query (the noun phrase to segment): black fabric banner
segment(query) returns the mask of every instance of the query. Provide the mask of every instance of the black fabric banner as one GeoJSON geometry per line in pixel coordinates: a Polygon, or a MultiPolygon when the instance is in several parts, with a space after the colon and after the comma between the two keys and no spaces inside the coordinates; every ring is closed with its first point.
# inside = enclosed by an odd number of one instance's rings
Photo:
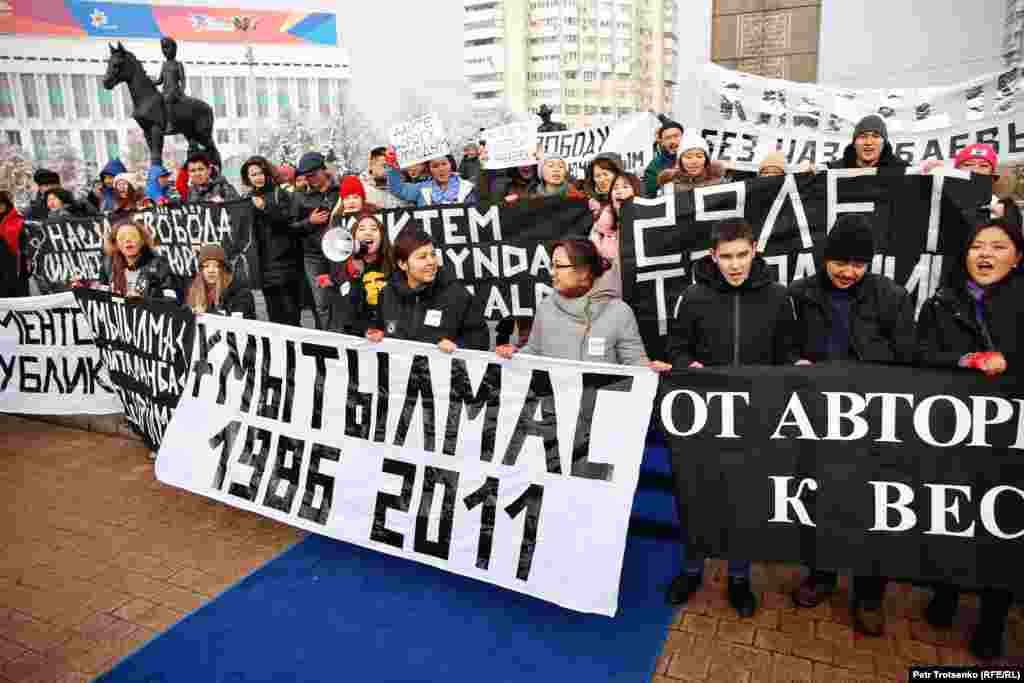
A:
{"type": "Polygon", "coordinates": [[[950,263],[943,257],[958,253],[968,228],[988,216],[987,209],[992,194],[991,179],[976,175],[970,180],[950,176],[906,175],[901,171],[867,172],[863,169],[841,169],[819,173],[760,178],[672,194],[653,200],[637,199],[627,204],[622,216],[621,251],[624,299],[634,308],[649,356],[661,359],[668,320],[673,317],[679,296],[691,281],[690,262],[703,256],[710,247],[710,229],[716,220],[741,217],[750,222],[759,241],[758,248],[783,285],[816,273],[829,226],[842,213],[860,213],[870,218],[875,232],[876,255],[870,271],[887,275],[908,289],[919,308],[936,289],[950,263]]]}
{"type": "Polygon", "coordinates": [[[1024,587],[1024,424],[1020,376],[986,377],[977,372],[856,364],[828,364],[806,367],[739,367],[678,371],[662,380],[657,410],[672,453],[680,516],[691,554],[709,557],[798,562],[818,568],[925,581],[944,581],[966,586],[1024,587]]]}
{"type": "MultiPolygon", "coordinates": [[[[253,287],[261,287],[257,243],[253,231],[253,211],[251,201],[246,199],[222,203],[190,203],[157,207],[139,211],[131,215],[141,217],[157,241],[157,251],[168,259],[173,272],[185,281],[190,280],[197,270],[196,257],[199,247],[208,242],[219,242],[225,249],[230,267],[253,287]]],[[[90,281],[98,278],[104,255],[102,251],[103,238],[113,226],[109,216],[26,223],[28,257],[32,272],[45,292],[66,289],[70,280],[76,276],[90,281]]],[[[116,222],[127,220],[127,216],[116,222]]]]}
{"type": "MultiPolygon", "coordinates": [[[[592,219],[587,202],[550,197],[523,201],[511,206],[462,205],[384,210],[377,214],[385,226],[392,242],[404,227],[419,226],[433,238],[444,265],[473,292],[487,319],[496,320],[510,316],[532,316],[537,300],[550,290],[551,279],[549,246],[551,242],[571,236],[588,237],[592,226],[592,219]]],[[[349,218],[345,225],[350,231],[354,229],[355,218],[349,218]]]]}
{"type": "Polygon", "coordinates": [[[150,449],[157,452],[186,383],[191,358],[196,319],[191,309],[163,299],[125,299],[100,290],[79,288],[74,290],[76,299],[92,331],[94,341],[123,405],[125,416],[150,449]]]}

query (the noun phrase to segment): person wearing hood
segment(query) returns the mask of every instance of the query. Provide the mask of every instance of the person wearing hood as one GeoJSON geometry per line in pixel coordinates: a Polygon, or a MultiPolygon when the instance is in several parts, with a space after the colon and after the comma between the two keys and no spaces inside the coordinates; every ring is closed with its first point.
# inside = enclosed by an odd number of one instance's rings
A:
{"type": "Polygon", "coordinates": [[[404,182],[397,165],[397,156],[394,148],[388,148],[387,157],[388,190],[406,202],[415,202],[416,207],[456,204],[477,204],[478,196],[474,185],[458,176],[453,158],[448,156],[431,159],[428,163],[428,171],[431,177],[429,181],[417,182],[404,182]]]}
{"type": "Polygon", "coordinates": [[[240,170],[241,181],[253,205],[253,230],[258,244],[260,280],[266,305],[268,319],[273,323],[296,326],[301,325],[301,294],[302,254],[299,241],[291,226],[291,195],[277,184],[273,168],[267,159],[255,155],[244,162],[240,170]]]}
{"type": "MultiPolygon", "coordinates": [[[[797,336],[801,357],[815,363],[845,361],[867,363],[912,365],[916,360],[915,305],[907,291],[888,277],[867,272],[875,253],[873,231],[867,217],[855,214],[842,214],[829,233],[825,244],[823,269],[816,274],[791,283],[789,292],[797,320],[797,336]]],[[[854,575],[852,579],[853,607],[853,627],[861,634],[879,636],[884,632],[885,615],[882,605],[887,581],[885,577],[854,575]]],[[[793,593],[794,603],[800,607],[813,608],[837,589],[837,572],[810,567],[807,575],[793,593]]]]}
{"type": "MultiPolygon", "coordinates": [[[[918,321],[918,340],[921,364],[928,367],[958,368],[992,377],[1008,372],[1020,376],[1024,355],[1021,351],[1020,335],[1024,325],[1024,274],[1020,268],[1024,254],[1024,236],[1001,219],[992,219],[974,228],[966,237],[959,261],[944,285],[922,307],[918,321]]],[[[1007,617],[1012,598],[1010,591],[982,586],[980,617],[969,645],[971,653],[979,659],[990,659],[1003,654],[1007,617]]],[[[938,629],[952,626],[959,604],[960,589],[953,585],[939,585],[926,611],[927,622],[938,629]]]]}
{"type": "Polygon", "coordinates": [[[490,332],[484,320],[481,307],[462,283],[441,267],[432,238],[425,232],[415,227],[407,227],[397,236],[392,251],[396,268],[387,285],[380,292],[375,321],[367,331],[366,337],[375,343],[385,337],[434,344],[443,352],[450,353],[459,348],[487,351],[490,341],[490,332]]]}
{"type": "Polygon", "coordinates": [[[864,117],[857,124],[854,130],[852,142],[845,149],[842,158],[834,160],[827,165],[830,169],[853,168],[885,168],[902,169],[908,167],[908,163],[894,155],[888,136],[887,127],[883,119],[879,115],[873,114],[864,117]]]}
{"type": "MultiPolygon", "coordinates": [[[[752,227],[743,219],[718,221],[712,228],[711,253],[695,263],[693,269],[695,281],[680,297],[675,318],[670,320],[666,353],[673,367],[700,369],[708,366],[771,365],[807,364],[800,357],[796,336],[794,313],[785,287],[775,281],[763,257],[758,256],[752,227]]],[[[741,617],[749,617],[756,611],[757,601],[751,589],[750,561],[728,560],[728,600],[741,617]]],[[[699,588],[703,579],[704,557],[688,557],[684,571],[672,581],[667,594],[668,603],[675,605],[685,604],[699,588]]],[[[685,529],[685,510],[680,503],[680,519],[685,529]]]]}
{"type": "Polygon", "coordinates": [[[588,164],[584,184],[584,190],[588,197],[602,204],[609,202],[613,179],[624,172],[624,167],[621,156],[616,153],[605,152],[599,154],[588,164]]]}
{"type": "MultiPolygon", "coordinates": [[[[591,240],[581,238],[556,241],[552,249],[552,284],[554,292],[537,305],[537,310],[527,344],[519,349],[509,343],[496,348],[496,354],[509,360],[517,353],[572,360],[652,367],[644,348],[637,321],[632,310],[621,298],[594,299],[594,286],[607,267],[591,240]]],[[[657,370],[668,369],[667,364],[657,364],[657,370]]]]}
{"type": "Polygon", "coordinates": [[[129,173],[121,173],[114,181],[114,204],[112,209],[109,213],[112,222],[117,222],[125,219],[135,212],[147,207],[149,203],[144,194],[135,185],[134,179],[129,173]]]}
{"type": "Polygon", "coordinates": [[[684,192],[699,188],[723,183],[723,172],[721,163],[711,163],[709,147],[705,139],[698,132],[691,130],[683,135],[678,147],[679,151],[676,165],[659,173],[657,177],[657,184],[659,188],[671,183],[674,192],[684,192]]]}
{"type": "Polygon", "coordinates": [[[103,189],[101,193],[99,210],[104,213],[113,211],[116,207],[117,203],[114,188],[114,181],[117,176],[127,172],[126,168],[119,158],[114,158],[107,162],[107,163],[100,172],[100,179],[103,184],[103,189]]]}
{"type": "Polygon", "coordinates": [[[5,190],[0,190],[0,240],[5,244],[12,259],[9,264],[10,269],[5,269],[4,273],[7,277],[6,296],[29,296],[29,287],[28,264],[24,262],[24,253],[22,249],[24,218],[15,206],[10,193],[5,190]]]}
{"type": "Polygon", "coordinates": [[[226,253],[222,246],[216,243],[207,243],[200,248],[197,258],[199,268],[188,291],[186,303],[196,314],[209,313],[248,319],[256,319],[255,301],[252,292],[242,278],[234,275],[228,267],[226,253]]]}
{"type": "Polygon", "coordinates": [[[61,187],[61,181],[58,174],[48,169],[37,169],[33,174],[33,181],[36,186],[36,193],[30,203],[24,220],[35,221],[45,221],[49,213],[45,194],[51,189],[61,187]]]}
{"type": "Polygon", "coordinates": [[[367,170],[358,176],[365,190],[365,198],[368,203],[384,209],[408,207],[412,205],[388,191],[388,186],[386,156],[387,148],[383,146],[372,148],[369,154],[367,170]]]}
{"type": "Polygon", "coordinates": [[[209,155],[201,151],[190,154],[185,165],[188,172],[190,187],[187,197],[189,202],[223,202],[238,199],[239,195],[236,189],[223,176],[218,173],[214,176],[214,165],[209,155]]]}
{"type": "Polygon", "coordinates": [[[667,119],[657,131],[657,150],[653,160],[646,167],[643,177],[644,196],[653,198],[657,196],[659,187],[658,175],[663,171],[676,167],[679,147],[684,135],[683,125],[667,119]]]}
{"type": "Polygon", "coordinates": [[[171,172],[161,165],[151,166],[147,174],[146,193],[146,197],[152,202],[157,205],[163,205],[172,201],[172,176],[171,172]]]}

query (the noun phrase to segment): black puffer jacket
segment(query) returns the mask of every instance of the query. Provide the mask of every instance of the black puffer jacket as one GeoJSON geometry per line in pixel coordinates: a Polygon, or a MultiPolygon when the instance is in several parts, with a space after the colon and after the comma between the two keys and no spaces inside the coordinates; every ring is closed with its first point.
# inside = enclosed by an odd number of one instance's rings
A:
{"type": "Polygon", "coordinates": [[[442,268],[433,282],[416,290],[410,289],[402,271],[393,273],[388,284],[381,292],[374,326],[384,331],[387,337],[435,344],[444,339],[452,340],[459,348],[487,350],[489,346],[489,331],[483,318],[482,310],[462,283],[442,268]]]}
{"type": "MultiPolygon", "coordinates": [[[[850,288],[850,351],[854,359],[862,362],[911,364],[915,361],[916,347],[913,301],[905,289],[887,277],[867,272],[861,281],[850,288]]],[[[789,289],[797,319],[797,337],[801,357],[815,362],[850,359],[828,357],[822,340],[828,336],[832,326],[829,292],[833,285],[823,269],[819,274],[793,282],[789,289]]]]}
{"type": "MultiPolygon", "coordinates": [[[[166,298],[165,290],[173,291],[178,302],[182,302],[184,288],[179,277],[174,274],[166,258],[146,248],[138,258],[136,266],[139,272],[139,279],[145,279],[146,284],[142,294],[147,297],[166,298]]],[[[103,260],[100,270],[98,283],[112,286],[113,265],[111,257],[107,256],[103,260]]]]}
{"type": "MultiPolygon", "coordinates": [[[[878,168],[891,168],[895,169],[909,167],[908,163],[894,154],[890,142],[886,141],[883,146],[879,159],[878,168]]],[[[842,158],[834,160],[828,163],[827,167],[833,169],[854,168],[858,168],[856,161],[856,151],[855,147],[852,143],[847,145],[842,158]]]]}
{"type": "Polygon", "coordinates": [[[795,321],[792,305],[785,288],[774,281],[763,258],[755,257],[750,275],[742,285],[735,287],[727,282],[709,254],[694,265],[695,282],[682,295],[675,319],[670,321],[667,351],[670,363],[683,369],[696,360],[706,366],[723,365],[773,365],[790,364],[799,359],[795,336],[795,321]]]}
{"type": "Polygon", "coordinates": [[[212,201],[216,198],[225,201],[231,201],[239,198],[239,195],[234,186],[223,177],[219,175],[210,179],[206,185],[191,187],[188,194],[188,201],[193,202],[208,201],[212,201]]]}
{"type": "Polygon", "coordinates": [[[246,319],[256,319],[255,301],[252,292],[242,276],[234,275],[226,290],[221,295],[220,305],[213,312],[230,316],[239,314],[246,319]]]}
{"type": "Polygon", "coordinates": [[[1021,331],[1024,327],[1024,275],[1019,268],[1000,283],[990,288],[986,298],[984,318],[980,322],[975,314],[975,303],[964,285],[943,287],[924,304],[918,320],[918,341],[921,365],[934,367],[955,367],[963,356],[969,353],[983,351],[999,351],[1006,357],[1008,372],[1024,375],[1024,353],[1021,347],[1021,331]]]}
{"type": "Polygon", "coordinates": [[[317,209],[323,209],[330,213],[338,202],[340,187],[333,180],[326,191],[294,192],[293,197],[292,229],[301,238],[303,255],[306,259],[327,262],[321,246],[323,234],[330,228],[329,221],[321,225],[314,224],[309,220],[312,213],[317,209]]]}
{"type": "Polygon", "coordinates": [[[264,210],[253,206],[254,216],[254,230],[258,240],[261,280],[264,288],[282,286],[298,280],[302,272],[302,252],[298,237],[291,227],[291,194],[275,185],[271,185],[261,195],[265,202],[264,210]]]}
{"type": "Polygon", "coordinates": [[[348,267],[351,262],[347,261],[331,275],[336,285],[331,289],[330,306],[329,331],[362,337],[377,318],[377,310],[384,288],[389,284],[390,274],[376,264],[371,264],[359,273],[353,274],[348,267]]]}

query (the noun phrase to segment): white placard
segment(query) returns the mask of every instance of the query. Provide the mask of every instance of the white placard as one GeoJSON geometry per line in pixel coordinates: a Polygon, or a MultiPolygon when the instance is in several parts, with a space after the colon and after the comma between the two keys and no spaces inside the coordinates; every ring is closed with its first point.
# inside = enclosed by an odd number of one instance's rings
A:
{"type": "Polygon", "coordinates": [[[199,316],[193,358],[193,372],[164,438],[155,469],[161,481],[294,526],[542,598],[577,611],[615,615],[628,522],[658,377],[648,369],[521,357],[505,362],[492,353],[461,351],[446,355],[430,345],[386,340],[377,344],[355,337],[217,316],[199,316]]]}
{"type": "Polygon", "coordinates": [[[19,298],[0,298],[0,412],[32,414],[109,414],[122,412],[122,405],[111,385],[87,321],[81,312],[71,292],[51,295],[19,298]]]}
{"type": "Polygon", "coordinates": [[[400,167],[405,168],[415,164],[446,156],[450,153],[449,143],[439,116],[435,112],[391,126],[389,133],[390,142],[395,149],[400,167]]]}
{"type": "Polygon", "coordinates": [[[626,171],[641,175],[653,158],[653,147],[656,132],[660,124],[656,117],[645,111],[620,119],[613,125],[538,134],[537,139],[537,151],[540,158],[556,156],[566,160],[570,173],[577,179],[585,178],[586,166],[598,153],[613,152],[621,156],[626,171]]]}
{"type": "Polygon", "coordinates": [[[537,138],[537,122],[533,120],[508,124],[487,130],[482,133],[482,137],[486,141],[487,157],[486,169],[494,170],[535,164],[536,160],[533,155],[536,150],[537,138]]]}

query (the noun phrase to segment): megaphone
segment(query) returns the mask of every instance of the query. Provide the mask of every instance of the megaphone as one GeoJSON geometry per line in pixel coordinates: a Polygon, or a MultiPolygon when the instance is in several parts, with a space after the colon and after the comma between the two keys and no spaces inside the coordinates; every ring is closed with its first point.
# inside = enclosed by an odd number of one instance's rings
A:
{"type": "Polygon", "coordinates": [[[369,252],[369,245],[364,242],[356,242],[350,232],[345,227],[335,227],[325,232],[322,241],[322,250],[328,260],[335,262],[343,262],[351,257],[358,259],[362,258],[369,252]]]}

